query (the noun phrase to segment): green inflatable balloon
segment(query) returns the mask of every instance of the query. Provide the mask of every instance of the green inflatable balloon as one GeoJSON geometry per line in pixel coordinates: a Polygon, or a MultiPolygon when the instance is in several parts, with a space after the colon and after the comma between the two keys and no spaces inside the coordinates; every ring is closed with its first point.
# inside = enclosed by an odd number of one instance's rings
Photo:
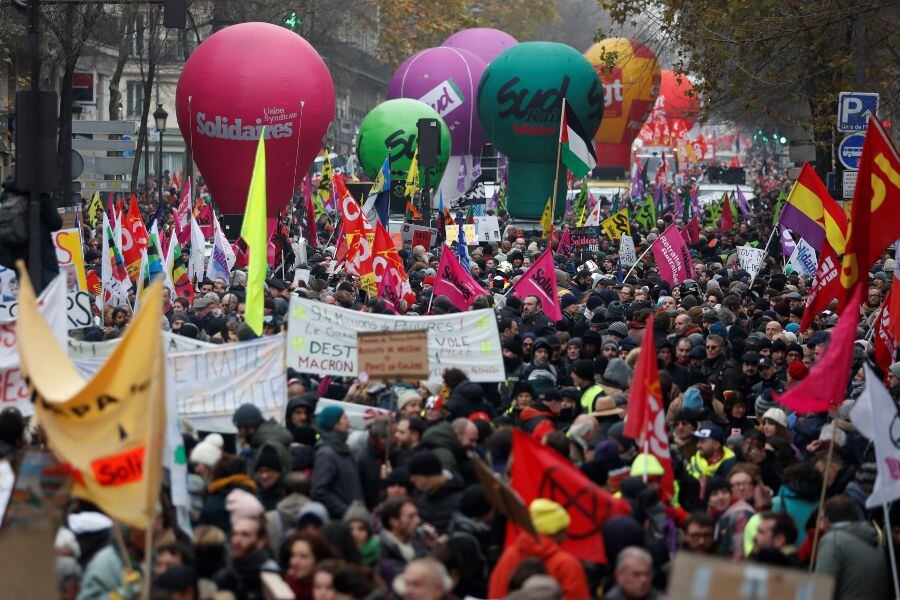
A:
{"type": "MultiPolygon", "coordinates": [[[[417,132],[417,123],[419,119],[426,118],[438,119],[441,131],[438,164],[429,169],[431,187],[435,188],[439,185],[448,161],[451,143],[450,133],[446,124],[433,108],[417,100],[400,98],[383,102],[371,110],[362,121],[356,141],[358,158],[366,174],[374,180],[389,151],[392,181],[405,181],[414,152],[418,147],[417,132]]],[[[420,184],[423,184],[423,174],[420,169],[420,184]]]]}
{"type": "MultiPolygon", "coordinates": [[[[604,109],[603,85],[594,68],[582,54],[568,45],[552,42],[525,42],[509,48],[492,61],[480,80],[478,95],[478,116],[486,136],[509,160],[507,206],[511,216],[524,219],[539,219],[553,190],[562,104],[564,98],[579,120],[589,143],[600,124],[604,109]]],[[[564,212],[566,171],[561,163],[556,208],[557,218],[564,212]]]]}

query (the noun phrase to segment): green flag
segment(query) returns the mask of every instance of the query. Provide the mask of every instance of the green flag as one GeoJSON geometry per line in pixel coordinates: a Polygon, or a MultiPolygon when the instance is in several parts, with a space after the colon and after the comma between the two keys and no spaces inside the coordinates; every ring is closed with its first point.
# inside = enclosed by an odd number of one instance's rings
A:
{"type": "Polygon", "coordinates": [[[656,225],[656,212],[652,196],[648,196],[642,206],[635,212],[634,221],[640,224],[648,230],[652,228],[656,225]]]}
{"type": "Polygon", "coordinates": [[[719,202],[709,202],[704,209],[704,224],[708,227],[716,228],[721,217],[724,203],[725,195],[723,195],[723,199],[719,202]]]}
{"type": "Polygon", "coordinates": [[[575,200],[573,207],[573,211],[577,218],[583,213],[586,213],[586,208],[588,204],[588,187],[585,178],[582,182],[582,186],[578,195],[575,200]]]}
{"type": "Polygon", "coordinates": [[[264,286],[267,268],[266,175],[265,126],[260,133],[241,231],[241,236],[248,247],[248,277],[246,286],[245,321],[257,335],[262,335],[264,308],[264,286]]]}
{"type": "Polygon", "coordinates": [[[779,192],[775,209],[773,221],[773,227],[778,224],[779,219],[781,210],[784,203],[788,196],[783,189],[779,192]]]}

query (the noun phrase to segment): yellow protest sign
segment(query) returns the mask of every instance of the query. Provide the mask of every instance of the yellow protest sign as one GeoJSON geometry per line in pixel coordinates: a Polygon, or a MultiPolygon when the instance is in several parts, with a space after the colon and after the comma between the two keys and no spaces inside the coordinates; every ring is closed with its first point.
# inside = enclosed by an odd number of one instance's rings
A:
{"type": "Polygon", "coordinates": [[[146,528],[153,518],[161,479],[165,424],[165,386],[163,349],[159,323],[162,312],[162,280],[157,280],[150,289],[135,319],[116,348],[92,379],[86,380],[78,373],[38,312],[33,289],[26,274],[22,271],[20,278],[18,348],[22,371],[29,378],[35,394],[35,414],[46,433],[49,445],[60,460],[68,464],[74,479],[72,494],[94,503],[111,517],[130,526],[146,528]]]}
{"type": "Polygon", "coordinates": [[[624,208],[611,215],[600,224],[602,228],[611,239],[619,239],[623,232],[631,236],[631,228],[627,208],[624,208]]]}

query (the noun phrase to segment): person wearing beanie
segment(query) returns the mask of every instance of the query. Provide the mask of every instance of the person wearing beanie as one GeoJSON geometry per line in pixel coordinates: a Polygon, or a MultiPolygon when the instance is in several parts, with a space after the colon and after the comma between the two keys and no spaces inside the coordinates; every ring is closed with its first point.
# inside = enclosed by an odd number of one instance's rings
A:
{"type": "Polygon", "coordinates": [[[326,407],[317,415],[316,422],[321,433],[320,440],[316,443],[314,465],[312,479],[312,499],[325,505],[332,518],[340,519],[354,500],[364,501],[357,462],[347,444],[349,421],[343,409],[332,405],[326,407]]]}
{"type": "Polygon", "coordinates": [[[209,434],[190,451],[189,462],[192,464],[194,472],[205,479],[209,478],[215,465],[221,457],[224,445],[224,441],[221,435],[217,433],[209,434]]]}
{"type": "Polygon", "coordinates": [[[597,383],[595,377],[595,365],[593,360],[589,359],[580,359],[574,363],[571,376],[574,384],[581,392],[580,404],[582,411],[588,413],[593,412],[595,402],[598,397],[606,394],[602,386],[597,383]]]}
{"type": "Polygon", "coordinates": [[[441,461],[437,454],[430,450],[422,450],[413,454],[407,464],[411,481],[419,493],[416,503],[420,515],[423,521],[430,524],[441,534],[447,531],[453,512],[458,510],[462,491],[464,487],[462,479],[452,471],[445,470],[441,461]]]}
{"type": "Polygon", "coordinates": [[[611,395],[618,391],[625,392],[629,389],[631,380],[632,370],[624,360],[620,358],[613,358],[608,363],[602,377],[602,386],[606,395],[611,395]]]}
{"type": "Polygon", "coordinates": [[[561,545],[567,536],[567,531],[571,521],[566,511],[560,504],[548,499],[536,498],[529,506],[529,515],[539,539],[535,539],[530,533],[524,531],[505,549],[493,571],[490,578],[487,598],[503,598],[508,596],[511,576],[523,561],[530,558],[537,558],[544,564],[547,574],[558,582],[563,589],[563,600],[582,600],[591,597],[584,569],[578,559],[568,552],[562,549],[561,545]]]}
{"type": "Polygon", "coordinates": [[[787,365],[788,385],[802,380],[809,374],[809,370],[804,363],[798,360],[796,360],[787,365]]]}
{"type": "Polygon", "coordinates": [[[489,558],[497,548],[492,547],[490,524],[494,516],[494,508],[487,499],[484,489],[481,485],[470,485],[464,489],[460,497],[459,510],[454,512],[448,527],[449,542],[459,556],[466,557],[461,567],[460,578],[455,590],[458,595],[479,598],[486,598],[489,573],[489,558]]]}
{"type": "Polygon", "coordinates": [[[408,391],[401,393],[397,400],[397,408],[399,417],[418,416],[422,410],[422,396],[416,391],[408,391]]]}
{"type": "Polygon", "coordinates": [[[267,442],[258,449],[255,456],[253,466],[254,477],[258,489],[257,493],[266,510],[273,510],[285,494],[282,482],[284,476],[291,471],[292,461],[290,451],[286,447],[276,443],[267,442]]]}
{"type": "Polygon", "coordinates": [[[307,391],[289,398],[285,412],[285,421],[286,427],[293,435],[296,428],[312,425],[317,404],[320,396],[314,391],[307,391]]]}
{"type": "Polygon", "coordinates": [[[342,522],[348,526],[362,558],[363,566],[371,567],[377,563],[380,551],[380,537],[374,534],[372,516],[370,512],[361,504],[353,503],[343,517],[342,522]]]}
{"type": "Polygon", "coordinates": [[[251,470],[255,451],[265,443],[269,442],[278,443],[288,448],[293,441],[293,437],[290,431],[280,424],[273,418],[266,419],[258,407],[248,402],[238,407],[233,416],[232,421],[238,432],[239,442],[238,455],[246,460],[247,468],[251,470]]]}

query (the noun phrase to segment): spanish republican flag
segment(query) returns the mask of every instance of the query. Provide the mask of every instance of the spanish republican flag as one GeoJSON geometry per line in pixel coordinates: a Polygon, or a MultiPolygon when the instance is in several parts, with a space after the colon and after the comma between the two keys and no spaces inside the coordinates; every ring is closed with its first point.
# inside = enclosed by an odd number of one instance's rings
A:
{"type": "MultiPolygon", "coordinates": [[[[863,149],[855,192],[852,204],[851,225],[841,270],[841,307],[845,306],[854,288],[887,246],[900,236],[900,221],[897,217],[900,212],[900,156],[878,119],[870,119],[863,149]]],[[[868,279],[862,278],[866,284],[868,279]]]]}
{"type": "Polygon", "coordinates": [[[848,230],[847,215],[831,197],[824,185],[807,162],[805,163],[781,211],[780,223],[798,234],[821,254],[822,245],[826,240],[838,254],[842,254],[845,248],[848,230]]]}

